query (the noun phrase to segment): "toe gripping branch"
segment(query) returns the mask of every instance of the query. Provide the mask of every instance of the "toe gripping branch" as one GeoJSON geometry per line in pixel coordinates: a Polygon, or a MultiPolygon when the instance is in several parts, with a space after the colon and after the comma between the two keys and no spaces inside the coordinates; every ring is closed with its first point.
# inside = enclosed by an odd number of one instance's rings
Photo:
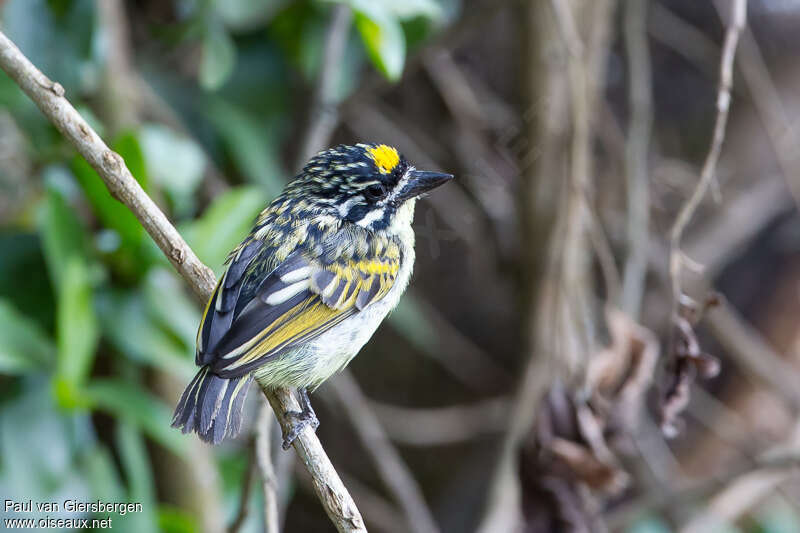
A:
{"type": "Polygon", "coordinates": [[[282,446],[284,450],[288,450],[294,441],[308,424],[315,430],[319,427],[319,421],[311,405],[307,389],[305,388],[298,388],[297,393],[301,407],[301,411],[287,411],[285,415],[290,424],[288,431],[284,432],[282,446]]]}

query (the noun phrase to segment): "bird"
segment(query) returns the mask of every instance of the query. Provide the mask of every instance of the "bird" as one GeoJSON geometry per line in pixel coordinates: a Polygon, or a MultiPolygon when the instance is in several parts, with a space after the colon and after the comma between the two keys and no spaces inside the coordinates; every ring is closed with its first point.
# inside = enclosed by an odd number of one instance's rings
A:
{"type": "Polygon", "coordinates": [[[394,147],[376,142],[337,146],[315,154],[283,191],[259,214],[250,232],[226,259],[224,271],[204,309],[196,338],[196,365],[201,367],[184,391],[174,412],[172,425],[185,433],[194,432],[204,441],[215,444],[240,433],[245,397],[253,379],[265,390],[287,387],[296,391],[302,411],[287,413],[292,425],[283,434],[283,449],[288,449],[307,424],[316,430],[319,424],[308,395],[353,359],[396,305],[409,284],[415,259],[413,221],[416,199],[453,178],[452,174],[418,170],[394,147]]]}

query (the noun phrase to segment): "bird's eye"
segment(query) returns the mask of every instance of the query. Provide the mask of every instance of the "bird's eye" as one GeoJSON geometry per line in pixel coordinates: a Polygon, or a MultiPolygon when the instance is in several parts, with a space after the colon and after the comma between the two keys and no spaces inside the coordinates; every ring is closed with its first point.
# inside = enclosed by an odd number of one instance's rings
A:
{"type": "Polygon", "coordinates": [[[372,201],[376,201],[383,197],[385,193],[385,187],[379,184],[375,184],[368,187],[364,190],[364,195],[367,200],[372,201]]]}

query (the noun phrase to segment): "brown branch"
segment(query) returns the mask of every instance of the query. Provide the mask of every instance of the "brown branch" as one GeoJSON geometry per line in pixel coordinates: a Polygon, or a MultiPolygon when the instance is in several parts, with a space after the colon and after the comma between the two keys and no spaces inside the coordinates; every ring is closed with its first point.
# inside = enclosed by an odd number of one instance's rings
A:
{"type": "Polygon", "coordinates": [[[249,502],[253,484],[253,479],[256,467],[256,448],[257,444],[255,439],[251,439],[248,461],[246,468],[242,476],[242,486],[238,510],[233,520],[227,529],[227,533],[238,533],[241,528],[244,524],[249,512],[249,502]]]}
{"type": "MultiPolygon", "coordinates": [[[[51,81],[29,61],[6,35],[0,32],[0,66],[22,89],[65,137],[97,172],[112,195],[130,209],[176,269],[202,301],[207,301],[216,284],[212,270],[202,263],[161,211],[143,190],[131,174],[121,156],[112,151],[64,97],[64,89],[59,83],[51,81]]],[[[307,426],[293,445],[311,475],[319,498],[328,515],[339,531],[366,531],[362,517],[312,429],[307,426]]],[[[300,405],[287,389],[264,391],[285,431],[290,425],[285,415],[287,411],[300,411],[300,405]]]]}
{"type": "Polygon", "coordinates": [[[435,446],[450,445],[467,441],[483,436],[504,431],[507,425],[507,416],[511,403],[507,397],[497,397],[468,404],[431,408],[411,408],[371,402],[373,408],[390,438],[395,442],[412,446],[435,446]]]}
{"type": "Polygon", "coordinates": [[[740,35],[745,25],[746,17],[747,0],[736,0],[732,5],[731,19],[726,32],[720,64],[720,78],[716,104],[717,112],[711,145],[701,171],[700,179],[693,193],[682,207],[670,231],[670,273],[673,285],[673,309],[676,311],[682,293],[680,277],[684,260],[680,248],[683,234],[713,180],[725,135],[730,104],[734,58],[740,35]]]}
{"type": "Polygon", "coordinates": [[[98,173],[105,183],[111,195],[130,209],[179,273],[187,280],[197,296],[204,301],[208,299],[216,283],[213,272],[201,262],[154,202],[147,195],[132,175],[119,155],[112,151],[64,97],[64,88],[58,83],[50,80],[34,66],[4,34],[0,33],[0,66],[23,90],[45,115],[98,173]]]}
{"type": "Polygon", "coordinates": [[[627,228],[627,257],[624,270],[621,308],[635,319],[639,316],[647,270],[649,230],[648,151],[653,117],[652,108],[652,87],[649,51],[646,29],[647,7],[649,3],[644,0],[627,0],[625,6],[624,29],[625,45],[629,66],[629,103],[631,115],[625,149],[628,221],[627,228]]]}
{"type": "Polygon", "coordinates": [[[421,489],[396,449],[391,443],[386,432],[351,373],[344,372],[335,378],[330,389],[335,395],[345,414],[349,419],[384,484],[390,491],[403,511],[411,531],[422,533],[434,533],[440,531],[424,499],[421,489]]]}
{"type": "Polygon", "coordinates": [[[685,293],[682,284],[682,272],[684,264],[691,264],[689,258],[680,250],[683,234],[709,188],[714,181],[717,166],[725,136],[730,105],[733,76],[734,59],[740,35],[744,28],[746,20],[747,0],[737,0],[731,4],[731,14],[722,49],[719,71],[719,84],[716,102],[717,111],[711,144],[702,168],[700,178],[694,191],[681,208],[670,231],[669,272],[672,289],[671,321],[673,325],[667,355],[671,358],[668,385],[661,404],[662,418],[662,430],[666,433],[675,433],[679,413],[687,406],[689,399],[689,387],[697,371],[707,377],[715,374],[717,362],[699,350],[693,327],[703,314],[698,309],[708,307],[706,303],[697,303],[685,293]]]}
{"type": "Polygon", "coordinates": [[[280,533],[280,524],[277,499],[277,489],[278,481],[273,464],[271,454],[271,434],[274,421],[269,415],[267,404],[262,404],[260,408],[257,423],[255,442],[255,459],[261,474],[264,499],[264,533],[280,533]]]}

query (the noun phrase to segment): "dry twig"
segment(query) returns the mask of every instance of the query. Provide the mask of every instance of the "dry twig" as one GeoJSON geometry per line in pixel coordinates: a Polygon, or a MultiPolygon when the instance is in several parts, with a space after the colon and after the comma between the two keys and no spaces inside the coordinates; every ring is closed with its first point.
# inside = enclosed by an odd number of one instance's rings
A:
{"type": "Polygon", "coordinates": [[[636,321],[639,314],[647,269],[649,234],[648,150],[652,123],[652,88],[649,50],[646,29],[647,7],[649,3],[644,0],[626,0],[624,24],[625,45],[629,67],[628,97],[631,116],[625,148],[628,222],[627,227],[627,257],[624,270],[623,285],[620,307],[636,321]]]}
{"type": "Polygon", "coordinates": [[[271,435],[274,421],[269,414],[267,404],[262,404],[260,408],[257,423],[255,443],[255,456],[262,478],[262,483],[264,498],[264,511],[265,533],[277,533],[281,532],[277,499],[278,480],[273,465],[271,454],[271,435]]]}
{"type": "Polygon", "coordinates": [[[349,418],[367,453],[371,457],[381,479],[397,500],[405,515],[410,530],[423,533],[434,533],[440,531],[425,501],[419,486],[409,471],[395,447],[390,442],[376,415],[368,403],[352,374],[343,371],[332,383],[332,389],[343,409],[344,414],[349,418]]]}
{"type": "MultiPolygon", "coordinates": [[[[95,170],[104,182],[112,196],[130,209],[176,269],[202,301],[208,301],[216,283],[213,272],[201,262],[158,207],[147,195],[131,174],[121,156],[111,150],[65,98],[63,86],[49,79],[31,63],[5,34],[0,31],[0,66],[20,87],[95,170]]],[[[327,513],[339,531],[365,531],[363,519],[312,429],[307,426],[294,443],[295,449],[312,476],[317,494],[327,513]]],[[[285,418],[286,411],[300,411],[300,405],[288,390],[264,391],[284,428],[288,428],[290,421],[285,418]]]]}
{"type": "Polygon", "coordinates": [[[252,490],[254,473],[256,468],[256,448],[257,444],[253,438],[251,444],[249,454],[248,463],[242,478],[242,485],[241,494],[239,500],[239,508],[231,524],[228,526],[227,533],[238,533],[247,518],[249,511],[249,501],[252,490]]]}
{"type": "Polygon", "coordinates": [[[717,111],[711,144],[702,168],[699,182],[692,194],[681,208],[670,231],[669,271],[672,288],[672,314],[673,329],[668,354],[672,359],[669,384],[662,402],[662,430],[672,434],[676,429],[677,417],[689,401],[689,386],[697,370],[709,377],[714,374],[715,363],[710,356],[701,353],[695,337],[693,326],[699,318],[696,308],[705,308],[706,304],[697,304],[683,291],[681,279],[683,268],[689,261],[681,250],[681,242],[684,232],[714,179],[718,162],[725,136],[731,97],[734,59],[739,38],[746,21],[747,0],[737,0],[731,4],[731,16],[725,35],[720,62],[720,78],[716,102],[717,111]]]}

